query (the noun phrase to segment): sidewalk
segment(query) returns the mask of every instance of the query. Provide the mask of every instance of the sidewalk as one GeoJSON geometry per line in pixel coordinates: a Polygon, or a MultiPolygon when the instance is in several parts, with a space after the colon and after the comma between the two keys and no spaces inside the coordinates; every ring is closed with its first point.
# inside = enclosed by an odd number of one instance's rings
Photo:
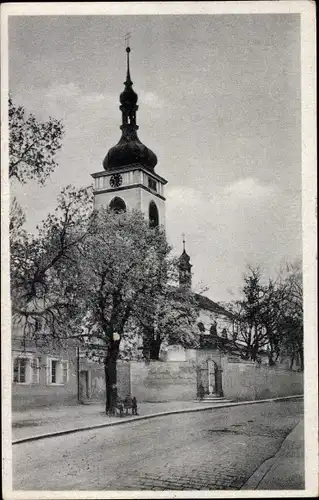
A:
{"type": "Polygon", "coordinates": [[[130,421],[137,421],[160,414],[179,412],[198,411],[208,409],[260,403],[264,403],[268,401],[282,400],[299,398],[304,396],[301,395],[297,396],[291,396],[252,401],[204,403],[195,400],[189,401],[157,402],[158,403],[145,402],[138,404],[138,416],[129,415],[110,417],[105,414],[104,405],[102,402],[83,405],[38,408],[28,411],[12,411],[12,439],[13,443],[20,440],[30,440],[53,434],[60,432],[66,433],[86,428],[120,424],[130,421]]]}
{"type": "Polygon", "coordinates": [[[104,427],[108,425],[116,425],[155,417],[155,415],[163,415],[167,414],[200,411],[207,409],[214,409],[242,405],[262,403],[273,401],[302,398],[302,395],[281,397],[251,401],[226,402],[202,402],[194,400],[192,401],[174,401],[159,403],[140,403],[138,406],[138,416],[129,415],[110,417],[105,414],[103,402],[82,405],[53,407],[35,408],[29,411],[12,411],[12,441],[14,443],[20,440],[31,440],[35,439],[57,433],[61,433],[65,434],[90,428],[104,427]]]}
{"type": "MultiPolygon", "coordinates": [[[[107,424],[115,422],[121,422],[138,418],[131,415],[120,417],[118,416],[110,417],[105,414],[104,403],[94,403],[87,405],[82,405],[32,409],[32,411],[12,411],[12,440],[14,441],[39,435],[52,433],[90,426],[107,424]]],[[[152,403],[140,403],[138,406],[138,412],[139,416],[144,416],[164,412],[188,409],[198,409],[204,406],[209,408],[213,405],[206,404],[202,405],[195,401],[173,401],[175,402],[152,403]]]]}
{"type": "Polygon", "coordinates": [[[290,490],[305,489],[304,438],[304,423],[303,418],[286,438],[283,442],[280,448],[274,456],[262,464],[249,479],[242,488],[244,490],[248,489],[261,490],[280,490],[285,489],[290,490]]]}

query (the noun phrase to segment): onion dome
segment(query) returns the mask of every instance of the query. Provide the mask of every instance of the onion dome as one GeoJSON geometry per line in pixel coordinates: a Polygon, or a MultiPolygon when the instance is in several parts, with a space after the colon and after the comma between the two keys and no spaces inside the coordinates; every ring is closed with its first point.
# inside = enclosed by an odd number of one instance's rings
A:
{"type": "Polygon", "coordinates": [[[179,268],[182,269],[189,270],[192,266],[190,263],[190,257],[186,252],[184,248],[183,252],[179,258],[179,268]]]}
{"type": "Polygon", "coordinates": [[[109,150],[103,162],[103,166],[106,171],[114,170],[132,164],[140,164],[149,171],[153,171],[157,163],[157,158],[155,154],[140,141],[137,135],[138,126],[136,123],[136,112],[138,108],[137,102],[138,96],[132,88],[133,84],[130,75],[129,56],[130,52],[130,48],[126,47],[127,57],[127,75],[124,83],[125,87],[123,91],[120,95],[120,109],[122,113],[122,124],[120,128],[122,131],[122,136],[119,142],[109,150]]]}
{"type": "Polygon", "coordinates": [[[115,146],[110,149],[103,162],[104,169],[108,171],[120,168],[129,165],[137,163],[140,164],[148,170],[153,172],[157,162],[157,157],[151,150],[141,143],[137,136],[132,140],[124,136],[121,139],[115,146]]]}

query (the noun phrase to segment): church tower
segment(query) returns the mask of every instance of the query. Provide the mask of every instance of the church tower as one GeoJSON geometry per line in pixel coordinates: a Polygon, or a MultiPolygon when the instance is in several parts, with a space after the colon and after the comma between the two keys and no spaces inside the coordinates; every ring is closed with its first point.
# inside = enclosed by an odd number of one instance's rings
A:
{"type": "Polygon", "coordinates": [[[185,288],[189,290],[191,290],[192,286],[192,274],[191,270],[192,266],[190,262],[190,256],[186,253],[185,246],[185,238],[183,235],[183,251],[178,261],[179,279],[179,285],[181,288],[185,288]]]}
{"type": "Polygon", "coordinates": [[[122,135],[118,143],[109,150],[103,162],[104,171],[92,174],[95,181],[94,192],[94,205],[97,210],[101,206],[114,208],[116,210],[130,210],[135,209],[140,210],[149,221],[151,226],[165,226],[165,208],[164,185],[168,182],[154,171],[157,161],[156,155],[140,141],[137,134],[138,126],[136,122],[137,102],[138,96],[133,89],[133,84],[130,74],[130,47],[127,47],[127,72],[124,90],[120,95],[120,110],[122,114],[122,123],[120,127],[122,135]]]}

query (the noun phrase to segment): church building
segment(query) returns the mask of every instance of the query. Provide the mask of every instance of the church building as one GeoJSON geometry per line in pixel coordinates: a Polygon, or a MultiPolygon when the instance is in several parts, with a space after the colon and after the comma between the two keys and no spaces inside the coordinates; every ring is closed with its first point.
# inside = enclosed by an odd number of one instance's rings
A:
{"type": "MultiPolygon", "coordinates": [[[[142,212],[152,227],[161,226],[165,227],[165,206],[164,187],[168,182],[154,171],[158,161],[156,154],[141,142],[137,134],[139,128],[137,124],[138,96],[134,90],[130,72],[130,47],[126,47],[127,59],[127,71],[123,91],[120,95],[120,109],[122,116],[122,123],[120,127],[122,134],[118,143],[109,150],[104,159],[103,164],[104,170],[91,175],[95,181],[94,190],[94,205],[96,209],[102,206],[111,208],[118,211],[136,209],[142,212]]],[[[208,298],[197,294],[196,298],[201,311],[201,317],[199,323],[199,335],[206,336],[216,335],[223,332],[224,337],[232,334],[234,326],[231,314],[219,305],[208,298]]],[[[183,241],[183,251],[179,259],[179,286],[191,289],[192,285],[192,276],[190,258],[186,251],[184,238],[183,241]]]]}
{"type": "MultiPolygon", "coordinates": [[[[126,47],[127,71],[123,91],[120,95],[120,109],[122,116],[120,141],[109,150],[103,161],[103,170],[93,174],[94,184],[94,208],[109,207],[117,211],[140,210],[148,220],[151,227],[161,226],[165,228],[165,202],[164,187],[168,182],[156,172],[157,158],[154,152],[141,142],[137,133],[139,128],[137,124],[138,97],[133,88],[130,72],[130,48],[126,47]]],[[[97,398],[104,399],[104,368],[87,359],[81,348],[73,343],[63,349],[52,349],[47,346],[21,345],[21,334],[14,329],[12,342],[13,350],[12,358],[13,368],[13,407],[26,406],[43,406],[47,404],[61,404],[97,398]]],[[[210,352],[213,348],[215,358],[220,359],[218,338],[226,339],[232,336],[234,327],[232,316],[218,304],[201,295],[195,294],[200,310],[200,316],[198,322],[198,333],[202,350],[201,356],[205,358],[205,350],[210,352]]],[[[192,289],[192,266],[183,239],[183,250],[179,260],[179,286],[192,289]]],[[[177,346],[171,346],[162,353],[161,362],[186,362],[190,359],[198,359],[198,352],[183,349],[177,346]]],[[[133,367],[126,368],[118,364],[118,378],[120,386],[122,377],[123,392],[132,392],[133,367]]],[[[184,396],[172,391],[172,398],[184,396]]],[[[136,381],[142,371],[140,365],[136,377],[136,381]]],[[[182,385],[187,387],[188,383],[185,378],[182,385]]],[[[135,386],[140,387],[137,381],[135,386]]]]}

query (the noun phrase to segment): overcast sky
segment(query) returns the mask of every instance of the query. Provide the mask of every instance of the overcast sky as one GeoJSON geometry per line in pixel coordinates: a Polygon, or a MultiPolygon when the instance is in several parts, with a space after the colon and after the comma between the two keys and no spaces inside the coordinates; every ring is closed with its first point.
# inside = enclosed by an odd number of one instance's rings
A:
{"type": "Polygon", "coordinates": [[[274,276],[281,262],[299,257],[302,249],[301,216],[300,47],[299,15],[272,14],[242,15],[156,16],[78,16],[14,17],[9,23],[10,90],[14,100],[43,120],[50,115],[63,120],[66,132],[59,158],[59,165],[45,188],[32,183],[24,187],[14,186],[13,191],[26,212],[30,231],[53,209],[60,189],[70,183],[78,187],[92,183],[90,174],[102,170],[102,162],[107,150],[119,141],[121,116],[118,101],[125,77],[125,34],[131,31],[131,74],[135,90],[139,96],[137,119],[140,140],[158,155],[156,172],[168,180],[166,188],[166,226],[168,238],[178,254],[182,251],[181,234],[186,233],[186,246],[193,264],[195,290],[201,284],[209,287],[208,296],[217,301],[228,301],[238,294],[246,264],[259,264],[267,276],[274,276]]]}

